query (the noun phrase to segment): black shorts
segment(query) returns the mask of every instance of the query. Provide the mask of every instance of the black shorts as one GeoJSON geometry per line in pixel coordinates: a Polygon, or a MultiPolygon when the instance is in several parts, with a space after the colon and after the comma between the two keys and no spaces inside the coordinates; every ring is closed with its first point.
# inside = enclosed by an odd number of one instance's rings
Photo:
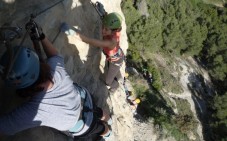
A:
{"type": "Polygon", "coordinates": [[[102,118],[103,112],[101,108],[97,107],[96,107],[93,113],[94,113],[94,114],[93,118],[94,117],[89,129],[83,134],[79,136],[74,137],[74,139],[86,138],[90,136],[95,135],[95,134],[99,136],[105,131],[105,126],[103,122],[104,121],[99,120],[102,118]]]}

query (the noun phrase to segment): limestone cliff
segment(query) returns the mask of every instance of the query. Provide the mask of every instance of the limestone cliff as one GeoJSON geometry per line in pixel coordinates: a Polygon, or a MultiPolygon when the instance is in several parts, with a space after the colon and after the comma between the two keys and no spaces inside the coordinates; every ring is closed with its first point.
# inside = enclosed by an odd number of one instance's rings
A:
{"type": "MultiPolygon", "coordinates": [[[[102,53],[101,49],[89,46],[89,45],[79,41],[76,41],[59,32],[59,27],[62,22],[66,22],[76,28],[82,33],[91,37],[100,38],[101,28],[101,22],[98,14],[90,3],[90,0],[61,0],[61,3],[56,4],[59,0],[5,0],[0,0],[0,26],[6,23],[12,26],[19,26],[23,28],[23,37],[26,33],[24,28],[25,24],[29,20],[30,14],[38,14],[35,20],[43,29],[47,36],[53,43],[60,53],[64,56],[66,68],[71,77],[74,81],[87,88],[92,92],[98,105],[103,107],[108,110],[113,114],[113,121],[114,123],[112,127],[113,133],[110,140],[116,141],[133,140],[132,123],[133,118],[128,106],[125,101],[125,94],[121,86],[114,95],[109,96],[108,90],[103,82],[103,75],[105,63],[105,57],[102,53]]],[[[14,95],[14,90],[6,88],[1,79],[0,84],[0,115],[11,110],[23,101],[14,95]]],[[[106,12],[112,12],[114,11],[120,13],[124,17],[120,6],[121,0],[99,0],[104,5],[106,12]]],[[[125,21],[123,22],[123,26],[120,44],[125,53],[128,46],[127,41],[125,21]]],[[[32,130],[33,134],[44,136],[50,132],[32,130]]],[[[26,46],[31,47],[32,43],[27,35],[23,45],[26,46]]],[[[12,45],[18,45],[22,41],[22,37],[12,42],[12,45]]],[[[5,48],[3,44],[0,44],[0,56],[4,52],[5,48]]],[[[124,67],[121,72],[124,73],[124,67]]]]}

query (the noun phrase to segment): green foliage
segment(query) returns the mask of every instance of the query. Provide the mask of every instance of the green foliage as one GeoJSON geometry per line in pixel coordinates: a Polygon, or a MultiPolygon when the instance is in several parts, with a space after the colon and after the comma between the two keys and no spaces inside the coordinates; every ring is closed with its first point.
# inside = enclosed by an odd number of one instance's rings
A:
{"type": "Polygon", "coordinates": [[[161,78],[160,73],[155,67],[152,72],[151,70],[152,74],[153,80],[152,86],[157,90],[161,90],[162,86],[161,78]]]}
{"type": "Polygon", "coordinates": [[[152,85],[154,89],[159,90],[161,90],[162,86],[162,84],[160,72],[155,66],[155,65],[150,59],[147,61],[146,61],[141,57],[140,53],[137,49],[133,49],[133,46],[132,48],[128,50],[127,61],[132,63],[133,61],[134,67],[136,67],[142,74],[143,69],[149,70],[147,71],[152,74],[152,80],[153,80],[151,85],[152,85]]]}
{"type": "Polygon", "coordinates": [[[123,11],[125,15],[129,14],[134,16],[126,16],[127,30],[127,32],[130,44],[134,46],[137,50],[142,51],[142,50],[149,51],[156,51],[163,44],[162,37],[162,26],[160,18],[162,18],[162,13],[161,9],[157,9],[160,11],[156,12],[155,5],[152,4],[148,6],[148,11],[152,12],[149,17],[147,17],[140,15],[139,14],[133,6],[133,5],[132,1],[124,1],[122,5],[124,5],[123,7],[123,11]]]}
{"type": "MultiPolygon", "coordinates": [[[[122,8],[126,18],[127,28],[127,32],[131,49],[134,50],[135,49],[140,52],[151,52],[160,51],[161,48],[170,52],[177,55],[184,54],[193,56],[194,55],[198,55],[206,64],[208,68],[210,73],[216,80],[220,80],[222,81],[226,80],[226,76],[227,72],[226,65],[227,61],[221,60],[216,60],[222,56],[222,58],[226,58],[227,30],[226,21],[227,23],[227,10],[225,9],[219,11],[215,8],[209,5],[205,5],[199,0],[193,0],[189,1],[183,0],[175,0],[167,1],[163,0],[157,1],[148,1],[147,4],[149,15],[148,17],[140,15],[134,5],[133,1],[127,0],[122,3],[122,8]]],[[[139,56],[135,56],[137,60],[139,56]]]]}
{"type": "MultiPolygon", "coordinates": [[[[146,64],[140,56],[145,52],[151,52],[154,53],[158,51],[170,52],[173,55],[184,55],[197,56],[203,65],[207,69],[215,84],[219,93],[225,93],[225,97],[221,96],[216,96],[214,103],[215,103],[215,112],[213,115],[215,121],[213,123],[216,132],[215,133],[216,138],[226,140],[222,135],[226,135],[226,116],[224,110],[226,111],[226,105],[222,101],[225,99],[227,90],[227,35],[227,8],[223,9],[217,8],[211,5],[204,4],[203,1],[214,4],[220,5],[224,3],[224,1],[220,0],[153,0],[147,1],[147,5],[149,16],[147,17],[140,15],[135,6],[141,1],[126,0],[122,2],[122,8],[126,18],[128,39],[129,39],[129,55],[131,60],[135,61],[136,66],[141,71],[145,66],[152,74],[155,80],[152,85],[159,91],[162,87],[161,76],[159,71],[155,69],[155,65],[151,63],[146,64]]],[[[168,118],[161,116],[158,121],[168,121],[168,118]]],[[[147,53],[147,56],[143,56],[146,58],[150,58],[149,53],[147,53]]],[[[153,112],[152,116],[156,116],[154,112],[153,112]]],[[[147,111],[149,111],[148,107],[147,111]]]]}
{"type": "Polygon", "coordinates": [[[124,3],[123,1],[121,6],[123,10],[124,14],[125,15],[134,15],[132,16],[125,16],[125,19],[127,24],[127,33],[131,32],[129,30],[129,29],[133,23],[137,21],[139,17],[139,13],[138,12],[135,8],[134,6],[133,8],[133,1],[129,0],[125,0],[124,3]]]}
{"type": "Polygon", "coordinates": [[[225,10],[221,11],[217,11],[217,10],[208,6],[198,5],[201,9],[201,15],[200,20],[199,18],[200,23],[206,23],[209,33],[208,31],[207,37],[204,43],[205,45],[199,55],[201,59],[205,62],[212,77],[216,80],[220,80],[224,82],[223,84],[226,84],[227,65],[227,61],[223,58],[226,58],[227,51],[226,46],[227,42],[226,40],[227,36],[226,32],[227,32],[226,22],[227,16],[226,17],[227,11],[225,10]]]}
{"type": "MultiPolygon", "coordinates": [[[[128,53],[127,56],[127,58],[136,63],[142,62],[142,60],[140,54],[137,50],[133,49],[129,49],[127,53],[128,53]]],[[[132,47],[131,46],[131,48],[132,48],[132,47]]]]}
{"type": "Polygon", "coordinates": [[[227,122],[227,101],[227,96],[223,97],[225,96],[219,96],[221,97],[216,97],[215,100],[216,100],[215,105],[215,107],[217,111],[216,117],[220,120],[226,120],[226,121],[221,121],[223,122],[227,122]]]}
{"type": "Polygon", "coordinates": [[[223,57],[225,56],[220,55],[216,55],[213,59],[213,63],[212,63],[213,65],[211,66],[216,66],[210,70],[210,71],[213,76],[213,77],[218,78],[223,81],[226,79],[227,67],[227,63],[223,63],[223,57]]]}
{"type": "Polygon", "coordinates": [[[157,90],[161,90],[162,86],[163,86],[162,84],[160,70],[159,70],[156,68],[154,63],[151,63],[153,62],[149,59],[148,61],[143,62],[143,66],[148,70],[148,72],[152,74],[152,80],[153,78],[152,86],[157,90]]]}
{"type": "Polygon", "coordinates": [[[224,140],[227,139],[226,137],[227,133],[227,92],[223,95],[219,96],[215,96],[214,101],[214,110],[216,111],[213,115],[213,116],[216,120],[217,121],[213,124],[214,130],[214,132],[217,133],[216,136],[216,138],[220,140],[224,140]]]}
{"type": "Polygon", "coordinates": [[[163,83],[163,88],[169,92],[171,92],[177,94],[183,93],[183,88],[182,90],[181,85],[177,79],[178,78],[176,78],[170,74],[171,73],[167,70],[162,70],[161,75],[163,83]]]}
{"type": "Polygon", "coordinates": [[[176,102],[178,109],[178,113],[181,113],[179,114],[178,114],[174,120],[177,124],[178,127],[182,133],[188,133],[188,131],[194,131],[194,135],[195,134],[198,132],[195,130],[196,124],[197,126],[197,121],[195,121],[195,120],[192,113],[190,109],[190,104],[186,101],[188,100],[176,100],[176,102]]]}
{"type": "Polygon", "coordinates": [[[173,113],[173,112],[170,107],[167,106],[165,101],[159,93],[150,91],[151,90],[146,89],[144,90],[142,86],[140,89],[140,90],[144,91],[143,95],[141,95],[142,103],[140,104],[140,108],[144,110],[138,110],[138,112],[146,118],[149,119],[147,118],[153,117],[155,119],[155,123],[157,124],[161,124],[163,122],[169,122],[170,120],[170,118],[173,113]]]}
{"type": "Polygon", "coordinates": [[[178,125],[177,124],[179,123],[175,124],[177,123],[173,121],[172,123],[165,123],[165,125],[164,125],[167,130],[168,130],[170,135],[174,137],[177,141],[189,141],[189,140],[186,134],[182,133],[179,129],[178,125]]]}
{"type": "MultiPolygon", "coordinates": [[[[139,106],[137,112],[141,115],[146,119],[148,119],[152,117],[154,120],[154,124],[161,125],[161,127],[163,127],[168,130],[168,134],[169,134],[175,138],[175,139],[180,141],[181,140],[187,141],[188,139],[186,134],[181,131],[181,127],[186,127],[180,122],[175,122],[177,121],[172,118],[174,115],[174,114],[172,110],[168,105],[165,100],[160,93],[156,91],[152,91],[145,88],[144,86],[140,85],[137,83],[134,87],[136,91],[136,93],[139,93],[139,97],[143,100],[142,101],[139,106]]],[[[192,125],[188,123],[187,121],[187,125],[192,125]]]]}

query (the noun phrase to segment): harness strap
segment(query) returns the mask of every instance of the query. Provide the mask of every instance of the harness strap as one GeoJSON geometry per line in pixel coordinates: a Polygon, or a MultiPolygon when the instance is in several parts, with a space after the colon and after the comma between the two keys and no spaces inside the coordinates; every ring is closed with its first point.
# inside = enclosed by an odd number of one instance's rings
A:
{"type": "Polygon", "coordinates": [[[79,92],[81,97],[81,100],[83,104],[81,104],[81,111],[79,120],[75,123],[74,127],[67,131],[66,132],[68,136],[68,134],[70,135],[77,139],[84,138],[85,138],[90,135],[90,132],[94,129],[90,128],[91,127],[93,127],[96,122],[99,121],[98,116],[98,108],[93,101],[93,98],[85,88],[78,86],[80,85],[74,84],[76,88],[79,92]],[[87,131],[84,132],[84,128],[86,128],[86,120],[88,115],[86,114],[90,113],[91,111],[93,114],[93,119],[89,127],[87,131]],[[88,101],[90,101],[91,99],[91,102],[92,106],[87,105],[88,101]]]}
{"type": "Polygon", "coordinates": [[[84,104],[87,97],[87,93],[78,85],[75,83],[74,85],[82,91],[79,93],[81,98],[81,107],[80,116],[76,124],[70,129],[68,130],[73,133],[77,132],[76,133],[80,132],[83,128],[85,124],[84,122],[84,118],[83,114],[84,110],[84,104]]]}
{"type": "Polygon", "coordinates": [[[104,53],[106,56],[108,61],[114,62],[119,60],[120,58],[124,56],[124,54],[121,48],[119,47],[117,52],[113,55],[109,55],[104,52],[104,53]]]}
{"type": "Polygon", "coordinates": [[[84,121],[85,121],[84,112],[88,111],[87,110],[85,111],[83,110],[88,108],[90,107],[86,107],[85,104],[84,104],[87,98],[87,94],[85,90],[81,87],[75,83],[74,84],[75,86],[78,90],[81,97],[81,109],[80,116],[77,122],[74,126],[73,128],[69,129],[69,131],[73,133],[77,133],[81,131],[83,128],[85,124],[84,121]]]}

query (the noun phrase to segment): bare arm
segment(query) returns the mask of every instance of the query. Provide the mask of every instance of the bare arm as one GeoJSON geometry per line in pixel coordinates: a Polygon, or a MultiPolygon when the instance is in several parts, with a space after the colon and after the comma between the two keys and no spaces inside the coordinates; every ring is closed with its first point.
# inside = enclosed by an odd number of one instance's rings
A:
{"type": "Polygon", "coordinates": [[[45,37],[42,41],[41,39],[41,41],[44,51],[48,58],[53,57],[51,56],[55,56],[59,53],[58,52],[56,48],[55,49],[52,43],[45,37]]]}
{"type": "Polygon", "coordinates": [[[117,41],[113,39],[114,40],[100,40],[92,38],[86,37],[88,36],[83,35],[72,29],[70,27],[67,23],[62,23],[61,26],[61,31],[68,35],[70,35],[70,36],[80,40],[93,46],[102,48],[105,47],[109,47],[107,48],[112,49],[117,45],[117,41]]]}
{"type": "Polygon", "coordinates": [[[96,47],[102,47],[100,48],[107,47],[110,49],[113,49],[117,44],[118,43],[114,40],[100,40],[92,38],[90,38],[79,33],[77,33],[73,35],[73,37],[78,38],[84,42],[96,47]]]}

